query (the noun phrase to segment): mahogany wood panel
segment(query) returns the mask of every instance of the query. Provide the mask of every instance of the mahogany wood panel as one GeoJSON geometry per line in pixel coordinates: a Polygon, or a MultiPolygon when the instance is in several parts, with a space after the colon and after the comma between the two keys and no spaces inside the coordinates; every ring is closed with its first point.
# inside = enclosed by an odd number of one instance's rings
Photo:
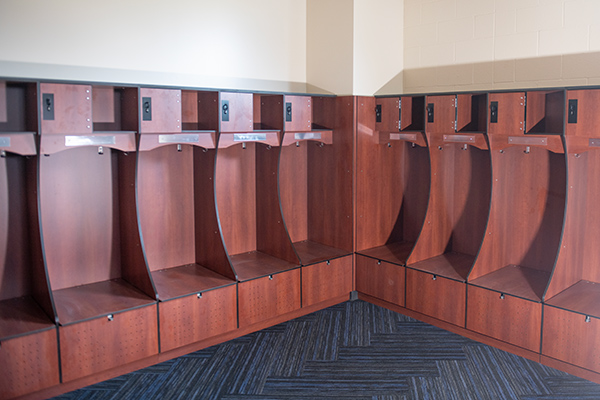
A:
{"type": "Polygon", "coordinates": [[[152,305],[114,315],[112,321],[105,317],[95,319],[66,326],[59,326],[62,376],[62,381],[66,382],[145,358],[158,353],[158,333],[156,305],[152,305]]]}
{"type": "Polygon", "coordinates": [[[567,90],[565,104],[567,117],[569,114],[569,100],[577,100],[577,123],[569,123],[567,118],[565,136],[591,137],[600,138],[600,113],[597,112],[598,105],[600,105],[600,89],[587,89],[585,90],[567,90]]]}
{"type": "MultiPolygon", "coordinates": [[[[95,95],[98,90],[104,91],[104,87],[99,86],[92,86],[93,102],[93,129],[95,134],[102,132],[108,132],[131,131],[135,132],[139,131],[139,127],[138,112],[139,108],[138,99],[138,89],[130,87],[125,88],[111,87],[111,98],[108,97],[108,93],[104,93],[100,96],[95,95]],[[96,115],[97,109],[101,109],[102,114],[104,121],[98,121],[96,115]]],[[[135,149],[135,141],[131,150],[135,149]]]]}
{"type": "Polygon", "coordinates": [[[233,254],[243,253],[256,250],[256,168],[255,143],[248,143],[246,150],[239,146],[232,146],[224,149],[218,148],[215,175],[216,198],[219,221],[224,242],[228,253],[233,254]]]}
{"type": "Polygon", "coordinates": [[[179,152],[174,144],[150,151],[140,152],[138,156],[137,186],[138,206],[140,217],[140,224],[148,267],[152,271],[183,265],[195,263],[194,200],[194,185],[193,150],[192,146],[184,145],[179,152]]]}
{"type": "Polygon", "coordinates": [[[139,307],[154,303],[154,300],[143,293],[124,280],[120,279],[101,282],[58,290],[53,292],[59,319],[62,325],[76,323],[80,321],[139,307]]]}
{"type": "Polygon", "coordinates": [[[253,95],[249,93],[219,92],[220,99],[218,107],[219,117],[221,114],[222,101],[225,100],[229,101],[229,121],[222,121],[220,117],[220,132],[249,132],[253,131],[253,95]]]}
{"type": "Polygon", "coordinates": [[[430,258],[410,265],[411,268],[421,271],[460,281],[465,281],[472,266],[475,260],[475,256],[460,253],[448,252],[439,256],[430,258]]]}
{"type": "Polygon", "coordinates": [[[216,201],[216,187],[215,170],[216,150],[206,150],[194,147],[194,211],[196,248],[196,263],[212,270],[232,280],[237,279],[230,264],[221,234],[221,227],[217,216],[216,201]]]}
{"type": "Polygon", "coordinates": [[[316,242],[308,241],[303,241],[299,242],[295,242],[294,247],[303,265],[307,265],[326,260],[343,256],[348,255],[348,251],[327,246],[316,242]]]}
{"type": "MultiPolygon", "coordinates": [[[[473,94],[458,94],[456,97],[456,132],[462,131],[466,126],[470,125],[473,119],[472,108],[474,103],[473,94]]],[[[477,118],[477,115],[474,116],[477,118]]]]}
{"type": "Polygon", "coordinates": [[[33,334],[16,338],[2,342],[0,349],[0,362],[3,367],[3,371],[0,375],[0,399],[6,399],[13,398],[31,393],[59,384],[59,368],[57,334],[56,328],[33,334]]]}
{"type": "Polygon", "coordinates": [[[469,279],[472,280],[509,265],[518,265],[539,270],[549,273],[555,265],[562,228],[565,204],[566,170],[564,155],[554,153],[532,146],[529,153],[525,155],[523,146],[507,147],[502,152],[492,148],[492,160],[493,182],[490,217],[481,249],[469,279]]]}
{"type": "Polygon", "coordinates": [[[244,282],[238,284],[239,296],[239,324],[240,328],[281,315],[294,311],[301,307],[301,285],[300,268],[274,275],[244,282]]]}
{"type": "MultiPolygon", "coordinates": [[[[401,120],[400,115],[400,98],[396,97],[392,97],[388,98],[376,98],[376,106],[381,106],[381,122],[375,122],[375,128],[377,132],[396,132],[400,131],[400,124],[401,120]]],[[[410,124],[412,105],[412,97],[407,97],[407,99],[402,105],[403,107],[402,112],[406,119],[401,121],[410,124]]]]}
{"type": "Polygon", "coordinates": [[[556,267],[545,298],[551,298],[582,279],[594,282],[600,282],[600,271],[596,267],[600,262],[600,255],[597,250],[600,239],[600,210],[597,206],[598,197],[600,193],[600,185],[596,182],[600,172],[600,149],[591,149],[574,154],[575,149],[571,139],[576,139],[569,136],[567,140],[568,197],[563,236],[556,267]]]}
{"type": "Polygon", "coordinates": [[[167,89],[159,89],[141,88],[139,97],[140,101],[140,114],[143,115],[145,106],[143,98],[148,97],[151,99],[151,121],[146,121],[141,118],[140,133],[164,133],[181,132],[182,120],[182,107],[181,90],[167,89]]]}
{"type": "Polygon", "coordinates": [[[546,304],[550,305],[588,315],[600,318],[600,283],[581,280],[574,285],[548,300],[546,304]]]}
{"type": "Polygon", "coordinates": [[[94,86],[92,89],[92,119],[93,123],[115,123],[115,91],[113,86],[94,86]]]}
{"type": "Polygon", "coordinates": [[[425,96],[400,96],[400,130],[424,131],[425,123],[425,96]]]}
{"type": "Polygon", "coordinates": [[[357,103],[364,104],[365,98],[348,97],[314,99],[313,104],[314,110],[334,106],[335,118],[333,129],[334,140],[332,145],[321,146],[314,143],[308,143],[308,239],[333,247],[353,251],[353,174],[354,162],[353,162],[355,118],[357,103]]]}
{"type": "Polygon", "coordinates": [[[181,90],[181,112],[182,130],[198,130],[199,116],[199,105],[198,92],[190,90],[181,90]]]}
{"type": "Polygon", "coordinates": [[[0,81],[0,123],[4,123],[8,121],[7,100],[7,91],[6,86],[7,86],[5,81],[0,81]]]}
{"type": "Polygon", "coordinates": [[[54,327],[54,321],[47,315],[44,312],[31,296],[25,296],[14,298],[0,301],[0,342],[9,338],[34,332],[48,329],[54,327]]]}
{"type": "Polygon", "coordinates": [[[324,301],[330,299],[349,294],[352,290],[352,256],[347,256],[316,264],[310,266],[302,267],[302,306],[310,306],[324,301]]]}
{"type": "Polygon", "coordinates": [[[386,301],[403,307],[405,303],[405,267],[403,267],[374,259],[357,255],[356,258],[356,289],[357,291],[386,301]]]}
{"type": "Polygon", "coordinates": [[[219,94],[218,92],[207,92],[201,91],[197,93],[198,103],[198,126],[194,129],[203,130],[218,130],[219,128],[220,113],[219,94]]]}
{"type": "Polygon", "coordinates": [[[394,242],[396,243],[391,243],[381,246],[359,251],[360,254],[373,258],[395,264],[404,266],[414,246],[414,242],[394,242]]]}
{"type": "Polygon", "coordinates": [[[157,289],[159,295],[159,299],[164,301],[183,296],[230,285],[235,282],[215,272],[198,264],[190,264],[177,267],[170,268],[153,272],[152,275],[153,281],[157,289]]]}
{"type": "Polygon", "coordinates": [[[296,263],[292,263],[279,258],[274,257],[268,254],[260,252],[253,251],[251,252],[238,254],[230,256],[231,264],[234,270],[236,271],[238,280],[242,282],[253,279],[297,268],[300,264],[296,263]]]}
{"type": "Polygon", "coordinates": [[[512,93],[489,93],[490,108],[488,112],[488,134],[509,135],[514,136],[524,134],[525,122],[525,92],[514,92],[512,93]],[[498,102],[497,119],[498,122],[493,123],[491,119],[491,106],[492,102],[498,102]]]}
{"type": "Polygon", "coordinates": [[[534,301],[541,301],[544,290],[550,277],[550,272],[516,265],[507,265],[505,267],[478,278],[468,281],[472,284],[534,301]]]}
{"type": "Polygon", "coordinates": [[[487,94],[457,94],[456,99],[456,105],[457,109],[456,118],[457,125],[456,128],[456,132],[485,132],[487,128],[487,94]]]}
{"type": "Polygon", "coordinates": [[[551,92],[545,91],[528,91],[527,95],[526,120],[526,133],[562,133],[563,129],[564,109],[564,91],[555,91],[551,92]]]}
{"type": "Polygon", "coordinates": [[[11,134],[9,133],[5,134],[0,131],[0,138],[8,138],[9,142],[7,146],[0,146],[0,150],[10,153],[27,156],[33,156],[37,154],[36,138],[34,133],[19,133],[11,134]]]}
{"type": "Polygon", "coordinates": [[[295,252],[285,225],[280,204],[278,182],[278,166],[280,154],[280,149],[262,145],[256,145],[256,227],[257,235],[256,250],[260,251],[299,266],[300,262],[295,252]]]}
{"type": "Polygon", "coordinates": [[[116,159],[110,154],[98,155],[96,149],[91,147],[83,147],[57,153],[40,159],[40,203],[46,261],[53,290],[117,278],[121,277],[120,243],[118,221],[118,210],[114,209],[118,193],[117,182],[112,178],[116,170],[116,159]]]}
{"type": "Polygon", "coordinates": [[[452,280],[407,268],[406,275],[406,307],[429,316],[463,327],[465,326],[466,304],[466,285],[465,283],[452,280]]]}
{"type": "Polygon", "coordinates": [[[47,93],[54,95],[54,102],[52,106],[54,110],[54,120],[45,120],[41,117],[41,130],[42,134],[90,134],[92,131],[92,87],[88,85],[56,84],[43,83],[40,86],[40,111],[39,115],[43,116],[43,108],[47,106],[42,101],[42,96],[47,93]]]}
{"type": "Polygon", "coordinates": [[[284,128],[285,131],[293,131],[302,132],[311,131],[312,127],[312,100],[310,96],[294,96],[286,95],[283,96],[284,116],[284,121],[285,121],[284,128]],[[285,120],[285,117],[287,103],[291,103],[292,109],[292,121],[285,120]]]}
{"type": "Polygon", "coordinates": [[[544,306],[544,316],[543,329],[542,354],[584,368],[600,373],[600,349],[598,346],[600,339],[600,320],[596,318],[591,318],[587,323],[584,315],[548,306],[544,306]]]}
{"type": "Polygon", "coordinates": [[[159,319],[161,352],[167,351],[231,331],[237,328],[237,292],[235,284],[229,286],[204,292],[200,297],[193,295],[159,303],[159,319]]]}
{"type": "Polygon", "coordinates": [[[456,108],[454,95],[446,95],[444,96],[427,96],[426,99],[427,106],[433,103],[434,111],[434,117],[433,122],[426,122],[426,132],[431,133],[455,133],[455,118],[456,108]]]}
{"type": "Polygon", "coordinates": [[[474,331],[535,352],[540,352],[542,304],[506,295],[502,300],[498,292],[476,287],[469,285],[468,290],[467,317],[467,328],[474,331]]]}
{"type": "Polygon", "coordinates": [[[258,95],[254,94],[254,124],[255,128],[282,130],[284,129],[284,96],[280,95],[258,95]]]}
{"type": "Polygon", "coordinates": [[[23,84],[11,82],[4,82],[4,89],[0,89],[0,109],[4,109],[0,112],[0,116],[4,111],[4,117],[0,119],[0,132],[23,132],[27,131],[38,132],[37,121],[37,97],[35,91],[36,84],[23,84]],[[4,105],[2,107],[2,101],[4,101],[4,105]]]}
{"type": "Polygon", "coordinates": [[[298,146],[294,145],[281,147],[279,167],[279,193],[282,211],[286,226],[292,242],[296,242],[308,240],[308,147],[315,144],[308,142],[299,142],[298,146]]]}

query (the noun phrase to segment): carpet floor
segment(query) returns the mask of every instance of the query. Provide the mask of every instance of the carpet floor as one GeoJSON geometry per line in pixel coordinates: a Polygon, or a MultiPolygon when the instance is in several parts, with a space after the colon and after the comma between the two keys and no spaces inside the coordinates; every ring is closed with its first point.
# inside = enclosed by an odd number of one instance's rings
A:
{"type": "Polygon", "coordinates": [[[209,348],[56,397],[61,400],[88,399],[204,399],[249,400],[292,399],[407,400],[411,399],[454,400],[470,399],[543,400],[600,399],[600,385],[579,378],[443,330],[363,301],[348,302],[209,348]]]}

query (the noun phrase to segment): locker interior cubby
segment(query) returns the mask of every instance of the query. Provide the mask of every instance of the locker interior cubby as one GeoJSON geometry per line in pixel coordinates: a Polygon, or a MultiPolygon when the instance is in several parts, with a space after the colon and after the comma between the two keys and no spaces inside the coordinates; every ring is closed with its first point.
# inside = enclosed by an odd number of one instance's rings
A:
{"type": "Polygon", "coordinates": [[[483,134],[432,134],[428,136],[431,165],[431,185],[428,208],[422,230],[407,263],[409,267],[436,275],[465,282],[477,255],[484,237],[489,212],[492,184],[491,159],[487,141],[483,134]]]}
{"type": "MultiPolygon", "coordinates": [[[[216,150],[186,143],[186,137],[178,133],[161,133],[163,144],[156,142],[154,148],[140,151],[138,155],[137,182],[137,198],[140,217],[140,224],[148,266],[160,300],[167,300],[195,293],[199,293],[235,283],[235,276],[231,268],[220,236],[214,198],[214,179],[216,150]]],[[[147,133],[141,132],[141,142],[147,133]]]]}
{"type": "Polygon", "coordinates": [[[43,262],[36,192],[38,158],[36,151],[37,113],[36,87],[34,83],[8,82],[0,82],[0,118],[0,147],[1,151],[0,162],[0,342],[16,337],[54,328],[55,315],[49,290],[47,277],[43,262]]]}
{"type": "Polygon", "coordinates": [[[456,94],[456,133],[483,133],[487,131],[487,94],[456,94]]]}
{"type": "Polygon", "coordinates": [[[215,170],[215,194],[220,228],[226,250],[237,280],[241,282],[297,268],[300,264],[287,232],[281,211],[278,192],[278,169],[280,146],[280,130],[254,128],[264,128],[263,121],[255,121],[255,116],[262,116],[260,96],[247,93],[236,93],[220,92],[220,128],[215,170]]]}
{"type": "MultiPolygon", "coordinates": [[[[116,122],[99,122],[103,124],[114,124],[110,133],[86,131],[82,136],[80,128],[87,129],[92,118],[91,87],[79,85],[42,84],[41,106],[45,108],[44,93],[53,94],[54,118],[42,120],[41,140],[48,139],[45,156],[41,157],[39,165],[39,198],[45,259],[59,324],[65,325],[154,303],[156,296],[144,258],[139,232],[135,196],[135,187],[137,112],[137,89],[125,89],[120,93],[124,98],[109,105],[94,106],[93,109],[114,109],[116,122]],[[73,114],[73,109],[84,112],[73,114]]],[[[94,101],[107,101],[111,96],[97,96],[94,101]]]]}
{"type": "Polygon", "coordinates": [[[372,111],[375,105],[375,99],[360,98],[358,108],[358,127],[356,143],[357,159],[356,172],[357,176],[356,203],[357,226],[356,231],[356,251],[360,254],[397,265],[405,265],[422,228],[427,208],[430,184],[430,163],[428,147],[424,132],[420,131],[402,132],[381,142],[383,132],[376,130],[376,123],[372,111]]]}
{"type": "Polygon", "coordinates": [[[352,195],[352,160],[353,140],[351,127],[343,127],[344,118],[350,119],[353,111],[352,103],[348,104],[347,99],[336,100],[332,97],[314,97],[311,102],[320,127],[333,128],[334,141],[323,143],[322,138],[308,139],[304,136],[298,136],[299,132],[285,129],[279,164],[279,191],[282,210],[286,226],[295,249],[303,265],[313,264],[318,262],[351,254],[353,249],[352,236],[352,204],[350,200],[352,195]],[[319,121],[319,110],[331,110],[322,114],[319,121]],[[291,135],[290,141],[285,139],[291,135]]]}
{"type": "Polygon", "coordinates": [[[565,90],[554,90],[552,91],[530,91],[526,92],[526,128],[525,132],[528,134],[562,134],[564,131],[565,90]]]}
{"type": "Polygon", "coordinates": [[[600,318],[600,272],[598,268],[600,261],[600,253],[598,249],[600,242],[600,212],[597,206],[597,200],[600,193],[600,185],[597,180],[600,173],[600,134],[594,120],[598,102],[595,102],[598,90],[568,92],[569,98],[579,99],[578,114],[583,118],[577,118],[577,122],[567,124],[566,137],[568,182],[567,205],[563,237],[558,259],[546,296],[546,304],[594,317],[600,318]]]}
{"type": "Polygon", "coordinates": [[[560,137],[519,137],[490,135],[490,146],[492,165],[492,193],[489,219],[481,249],[468,279],[471,284],[536,302],[541,302],[555,264],[559,248],[565,210],[566,166],[564,150],[560,137]]]}

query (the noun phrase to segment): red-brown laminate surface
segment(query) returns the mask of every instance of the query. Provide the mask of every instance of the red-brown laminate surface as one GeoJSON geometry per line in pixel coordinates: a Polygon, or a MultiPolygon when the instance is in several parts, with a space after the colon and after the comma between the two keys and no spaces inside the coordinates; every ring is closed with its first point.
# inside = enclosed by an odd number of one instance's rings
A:
{"type": "Polygon", "coordinates": [[[308,142],[302,142],[297,145],[283,146],[281,150],[279,166],[279,192],[282,212],[290,238],[292,242],[305,241],[308,237],[308,156],[308,147],[315,144],[308,142]]]}
{"type": "Polygon", "coordinates": [[[181,90],[169,89],[162,89],[140,88],[140,114],[144,114],[145,103],[144,98],[151,98],[151,120],[145,120],[141,117],[140,133],[170,133],[181,132],[182,128],[182,101],[181,90]]]}
{"type": "Polygon", "coordinates": [[[497,122],[492,122],[491,115],[491,106],[488,116],[488,134],[507,135],[515,136],[524,134],[525,124],[525,92],[512,92],[510,93],[489,93],[489,103],[496,102],[498,106],[497,113],[497,122]]]}
{"type": "Polygon", "coordinates": [[[152,271],[152,277],[158,293],[159,299],[163,301],[182,296],[205,291],[233,284],[233,281],[209,269],[197,264],[189,264],[156,271],[152,271]]]}
{"type": "Polygon", "coordinates": [[[549,272],[516,265],[508,265],[500,269],[476,279],[468,281],[472,284],[533,301],[541,301],[541,297],[549,278],[549,272]]]}
{"type": "MultiPolygon", "coordinates": [[[[376,106],[381,106],[381,122],[375,122],[375,128],[377,132],[396,132],[400,131],[400,98],[396,97],[391,97],[387,98],[380,98],[376,99],[376,106]]],[[[411,112],[412,105],[411,98],[407,97],[406,105],[403,101],[402,116],[406,116],[406,121],[410,125],[411,112]]]]}
{"type": "Polygon", "coordinates": [[[587,89],[583,90],[567,90],[565,103],[566,107],[566,115],[569,116],[569,100],[577,100],[576,122],[568,122],[567,120],[565,135],[570,136],[593,138],[600,138],[600,113],[597,112],[597,108],[600,103],[600,89],[587,89]]]}
{"type": "Polygon", "coordinates": [[[41,134],[52,134],[92,134],[92,86],[86,85],[60,84],[40,83],[40,106],[41,134]],[[49,105],[43,103],[42,98],[43,94],[54,94],[54,101],[50,106],[54,111],[54,120],[43,119],[43,109],[49,105]]]}
{"type": "Polygon", "coordinates": [[[352,290],[352,256],[337,258],[329,261],[302,267],[302,306],[308,306],[320,303],[326,300],[349,294],[352,290]]]}
{"type": "Polygon", "coordinates": [[[115,123],[115,91],[113,86],[92,86],[92,115],[93,123],[115,123]]]}
{"type": "Polygon", "coordinates": [[[91,375],[154,355],[158,353],[158,329],[156,304],[113,315],[113,320],[103,317],[59,327],[62,378],[64,382],[91,375]]]}
{"type": "Polygon", "coordinates": [[[356,258],[356,289],[357,291],[386,301],[403,307],[405,303],[405,267],[403,267],[374,259],[357,255],[356,258]]]}
{"type": "Polygon", "coordinates": [[[229,101],[229,121],[224,121],[220,118],[220,132],[249,132],[253,131],[253,97],[252,93],[220,92],[219,116],[221,113],[222,101],[229,101]]]}
{"type": "Polygon", "coordinates": [[[406,277],[406,307],[413,310],[432,317],[463,327],[465,326],[466,303],[466,285],[465,283],[452,280],[407,268],[406,277]]]}
{"type": "Polygon", "coordinates": [[[410,268],[421,271],[445,277],[451,279],[462,281],[466,281],[467,276],[475,260],[475,257],[470,255],[453,252],[449,252],[441,255],[424,260],[414,264],[410,264],[410,268]]]}
{"type": "Polygon", "coordinates": [[[265,320],[294,311],[301,307],[301,286],[300,269],[298,268],[293,270],[274,275],[252,280],[238,284],[239,314],[239,326],[242,328],[259,322],[265,320]]]}
{"type": "Polygon", "coordinates": [[[541,303],[531,301],[507,295],[502,298],[498,292],[469,285],[468,289],[467,318],[466,328],[474,331],[514,345],[536,352],[540,350],[542,315],[542,307],[541,303]]]}
{"type": "Polygon", "coordinates": [[[296,268],[300,265],[298,264],[294,264],[261,252],[253,251],[252,252],[230,255],[231,264],[236,273],[239,281],[241,282],[268,275],[274,274],[296,268]]]}
{"type": "Polygon", "coordinates": [[[433,122],[426,122],[426,126],[425,129],[427,133],[455,133],[455,111],[456,113],[455,99],[455,95],[445,95],[443,96],[427,96],[426,99],[427,106],[433,105],[433,122]]]}
{"type": "Polygon", "coordinates": [[[285,131],[293,131],[302,132],[311,131],[312,125],[312,100],[310,96],[293,96],[287,95],[283,97],[284,105],[284,117],[287,113],[287,103],[290,103],[292,108],[291,117],[291,121],[285,121],[284,127],[285,131]]]}
{"type": "Polygon", "coordinates": [[[408,257],[414,245],[414,242],[399,242],[395,243],[392,243],[381,246],[359,251],[358,253],[379,260],[381,260],[400,265],[405,265],[408,257]]]}
{"type": "Polygon", "coordinates": [[[346,250],[335,248],[316,242],[306,240],[304,241],[292,243],[303,265],[307,265],[322,261],[347,255],[350,253],[346,250]]]}
{"type": "Polygon", "coordinates": [[[600,318],[600,283],[581,280],[575,284],[555,296],[546,300],[546,304],[576,312],[600,318]]]}
{"type": "Polygon", "coordinates": [[[39,331],[53,328],[55,326],[53,320],[47,315],[44,312],[31,296],[24,296],[0,301],[0,340],[3,341],[8,338],[39,331]]]}
{"type": "Polygon", "coordinates": [[[202,293],[201,297],[194,295],[184,297],[159,303],[159,312],[161,348],[162,353],[170,350],[235,330],[237,326],[237,312],[236,285],[231,285],[226,287],[208,291],[202,293]]]}

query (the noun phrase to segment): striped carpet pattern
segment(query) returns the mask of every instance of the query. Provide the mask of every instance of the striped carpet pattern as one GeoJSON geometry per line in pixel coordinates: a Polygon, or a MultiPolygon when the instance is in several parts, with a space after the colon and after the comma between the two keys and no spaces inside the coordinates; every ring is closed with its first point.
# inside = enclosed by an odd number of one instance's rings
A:
{"type": "Polygon", "coordinates": [[[542,400],[600,399],[600,385],[567,374],[531,361],[473,341],[371,304],[358,300],[345,303],[203,350],[57,397],[62,400],[89,399],[193,399],[262,400],[289,399],[410,400],[414,399],[451,400],[473,399],[542,400]]]}

